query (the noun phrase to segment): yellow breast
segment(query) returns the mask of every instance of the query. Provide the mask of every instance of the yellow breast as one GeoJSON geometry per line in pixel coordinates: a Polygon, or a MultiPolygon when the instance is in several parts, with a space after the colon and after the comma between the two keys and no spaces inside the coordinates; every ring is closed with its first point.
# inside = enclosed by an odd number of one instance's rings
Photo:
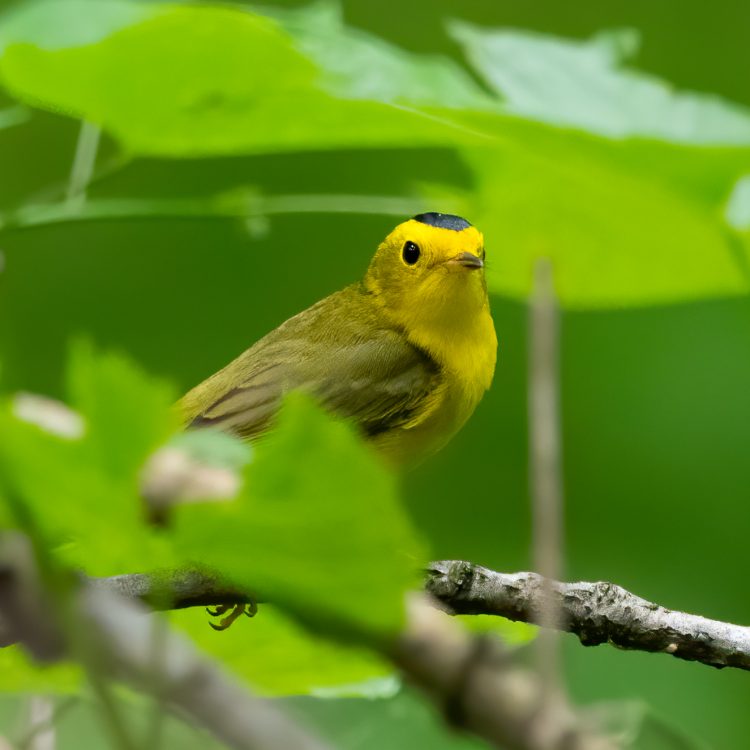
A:
{"type": "Polygon", "coordinates": [[[497,337],[487,303],[479,314],[449,326],[441,325],[437,331],[431,326],[425,327],[415,326],[407,333],[411,342],[429,353],[441,367],[443,373],[442,384],[427,401],[419,416],[409,427],[388,433],[375,441],[379,450],[394,464],[404,464],[406,456],[425,457],[441,449],[458,432],[474,411],[492,382],[497,356],[497,337]]]}

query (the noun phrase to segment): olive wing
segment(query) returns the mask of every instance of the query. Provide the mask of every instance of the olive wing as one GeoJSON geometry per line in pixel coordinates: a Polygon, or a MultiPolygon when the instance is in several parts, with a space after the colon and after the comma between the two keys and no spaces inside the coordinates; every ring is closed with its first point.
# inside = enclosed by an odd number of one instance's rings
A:
{"type": "Polygon", "coordinates": [[[368,326],[367,335],[345,324],[336,329],[326,328],[323,335],[316,327],[317,336],[310,335],[309,326],[287,325],[259,342],[225,370],[225,381],[235,384],[209,401],[192,419],[190,426],[217,426],[249,438],[258,436],[268,429],[285,392],[297,389],[312,393],[332,412],[354,420],[366,435],[373,436],[398,427],[410,427],[420,423],[438,404],[441,392],[442,376],[439,366],[426,353],[411,345],[401,333],[393,329],[368,326]]]}

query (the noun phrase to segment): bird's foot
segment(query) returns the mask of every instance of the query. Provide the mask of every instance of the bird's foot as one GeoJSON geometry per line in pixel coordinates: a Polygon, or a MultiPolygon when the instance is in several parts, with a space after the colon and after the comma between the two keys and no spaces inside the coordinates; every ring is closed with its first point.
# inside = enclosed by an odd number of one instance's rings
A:
{"type": "Polygon", "coordinates": [[[250,603],[230,604],[221,604],[213,608],[207,607],[206,610],[211,617],[217,618],[221,618],[217,625],[210,621],[209,624],[214,630],[221,631],[228,629],[240,616],[244,614],[249,617],[253,617],[258,612],[258,607],[256,602],[252,601],[250,603]]]}

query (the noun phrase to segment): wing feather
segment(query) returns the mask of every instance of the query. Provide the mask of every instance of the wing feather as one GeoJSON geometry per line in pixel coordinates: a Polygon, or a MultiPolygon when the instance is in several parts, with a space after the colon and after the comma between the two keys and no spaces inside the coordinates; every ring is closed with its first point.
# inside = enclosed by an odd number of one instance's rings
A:
{"type": "Polygon", "coordinates": [[[438,405],[443,377],[441,369],[429,355],[410,344],[400,331],[384,324],[373,312],[357,288],[350,287],[317,304],[274,330],[228,366],[189,393],[182,402],[190,426],[219,426],[251,439],[267,430],[284,394],[295,388],[315,394],[330,411],[354,420],[366,435],[375,436],[396,428],[410,428],[421,422],[438,405]]]}

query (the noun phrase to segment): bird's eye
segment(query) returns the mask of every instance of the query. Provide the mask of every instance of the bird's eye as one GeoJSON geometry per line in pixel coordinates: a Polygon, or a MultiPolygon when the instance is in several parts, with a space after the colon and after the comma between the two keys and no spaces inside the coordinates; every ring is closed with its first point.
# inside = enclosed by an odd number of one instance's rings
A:
{"type": "Polygon", "coordinates": [[[402,256],[405,263],[409,265],[414,265],[419,259],[421,252],[418,245],[411,241],[407,241],[404,246],[402,252],[402,256]]]}

